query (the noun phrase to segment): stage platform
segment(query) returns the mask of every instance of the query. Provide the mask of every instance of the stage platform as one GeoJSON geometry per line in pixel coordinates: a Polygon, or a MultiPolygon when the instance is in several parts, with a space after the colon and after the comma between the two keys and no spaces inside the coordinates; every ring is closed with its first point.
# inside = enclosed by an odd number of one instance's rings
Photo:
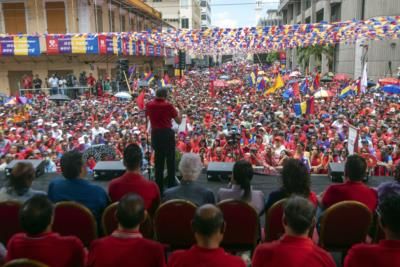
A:
{"type": "MultiPolygon", "coordinates": [[[[254,175],[252,182],[253,189],[260,190],[264,192],[266,199],[270,192],[280,187],[281,185],[281,180],[279,176],[266,176],[254,175]]],[[[332,183],[329,178],[325,175],[311,175],[311,184],[312,190],[318,194],[322,192],[332,183]]],[[[39,190],[47,191],[48,185],[53,178],[61,176],[61,174],[55,173],[47,173],[35,179],[33,183],[33,188],[39,190]]],[[[202,174],[198,180],[199,183],[211,189],[216,193],[219,188],[227,186],[228,182],[221,182],[207,181],[205,174],[202,174]]],[[[378,186],[381,182],[392,180],[392,177],[370,177],[368,183],[369,186],[374,187],[378,186]]],[[[96,181],[91,177],[87,177],[88,180],[103,187],[107,191],[109,181],[96,181]]],[[[0,173],[0,188],[6,183],[6,179],[4,173],[0,173]]]]}

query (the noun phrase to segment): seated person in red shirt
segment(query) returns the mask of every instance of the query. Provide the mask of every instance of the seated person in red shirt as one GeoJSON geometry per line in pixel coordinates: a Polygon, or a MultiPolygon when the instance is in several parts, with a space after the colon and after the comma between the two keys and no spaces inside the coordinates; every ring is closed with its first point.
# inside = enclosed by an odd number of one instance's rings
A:
{"type": "Polygon", "coordinates": [[[12,237],[7,246],[7,251],[6,261],[9,261],[20,258],[27,258],[41,262],[49,266],[66,267],[75,266],[73,267],[85,266],[86,254],[82,243],[78,238],[71,236],[63,237],[56,233],[51,232],[51,228],[53,219],[54,211],[52,203],[48,200],[46,196],[40,195],[36,195],[24,203],[20,211],[20,223],[23,229],[27,233],[18,233],[12,237]]]}
{"type": "Polygon", "coordinates": [[[176,251],[170,256],[168,264],[169,267],[205,267],[203,266],[212,267],[228,266],[231,267],[245,267],[244,261],[239,257],[228,254],[222,248],[218,247],[223,239],[225,228],[225,224],[222,212],[218,207],[210,204],[206,204],[198,208],[192,222],[192,226],[197,244],[190,249],[185,251],[176,251]]]}
{"type": "Polygon", "coordinates": [[[137,144],[130,144],[125,148],[123,157],[124,157],[123,161],[126,168],[126,172],[120,177],[111,181],[109,185],[108,190],[109,195],[112,202],[116,202],[120,200],[125,194],[130,193],[135,193],[139,195],[143,198],[145,205],[145,209],[151,214],[153,214],[157,208],[160,202],[160,192],[158,187],[156,183],[148,180],[143,177],[141,173],[141,169],[143,156],[142,152],[140,148],[137,144]]]}
{"type": "Polygon", "coordinates": [[[147,214],[144,207],[144,202],[141,197],[132,193],[130,193],[121,198],[118,204],[116,215],[118,222],[118,229],[113,232],[110,236],[93,241],[90,250],[88,260],[88,267],[106,267],[110,266],[119,267],[129,266],[152,267],[165,267],[165,262],[164,247],[155,241],[144,239],[139,231],[140,224],[144,221],[147,214]]]}
{"type": "Polygon", "coordinates": [[[285,234],[280,240],[269,243],[265,243],[257,247],[253,255],[252,264],[253,267],[318,267],[336,267],[331,255],[313,243],[313,242],[308,236],[310,230],[314,225],[316,220],[315,215],[315,206],[308,200],[299,196],[293,196],[287,200],[284,210],[283,221],[285,230],[285,234]]]}
{"type": "Polygon", "coordinates": [[[385,198],[378,208],[379,222],[385,234],[386,240],[382,240],[377,244],[359,244],[352,247],[349,251],[345,260],[344,267],[371,267],[375,266],[384,267],[400,267],[400,196],[392,196],[385,198]]]}
{"type": "Polygon", "coordinates": [[[344,201],[351,200],[360,202],[367,206],[373,213],[376,208],[378,200],[377,199],[377,193],[374,189],[370,188],[362,182],[366,175],[367,164],[364,158],[357,155],[351,155],[346,159],[344,174],[345,178],[345,182],[341,184],[335,184],[328,187],[326,191],[322,195],[322,201],[321,199],[322,208],[325,209],[339,202],[344,201]]]}

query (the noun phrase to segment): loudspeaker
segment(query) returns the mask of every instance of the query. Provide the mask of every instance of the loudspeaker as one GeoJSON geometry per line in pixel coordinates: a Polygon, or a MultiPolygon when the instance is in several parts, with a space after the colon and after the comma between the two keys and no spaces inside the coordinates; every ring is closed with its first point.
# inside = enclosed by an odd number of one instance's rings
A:
{"type": "Polygon", "coordinates": [[[28,159],[26,160],[14,160],[9,163],[6,167],[5,169],[5,173],[6,177],[10,177],[11,175],[12,170],[16,164],[20,162],[24,162],[31,163],[33,166],[35,170],[35,174],[36,178],[37,178],[44,174],[45,170],[45,160],[39,159],[41,160],[34,160],[28,159]]]}
{"type": "Polygon", "coordinates": [[[125,167],[121,161],[99,161],[96,165],[93,171],[94,171],[94,175],[93,176],[95,180],[111,180],[118,177],[122,176],[125,172],[126,171],[125,167]]]}
{"type": "Polygon", "coordinates": [[[233,171],[233,167],[235,163],[231,162],[211,162],[208,164],[207,171],[207,179],[210,180],[219,181],[224,180],[228,180],[229,176],[230,175],[231,175],[233,171]]]}
{"type": "Polygon", "coordinates": [[[328,175],[332,182],[336,182],[340,183],[343,182],[344,178],[344,169],[345,163],[329,163],[328,170],[328,175]]]}

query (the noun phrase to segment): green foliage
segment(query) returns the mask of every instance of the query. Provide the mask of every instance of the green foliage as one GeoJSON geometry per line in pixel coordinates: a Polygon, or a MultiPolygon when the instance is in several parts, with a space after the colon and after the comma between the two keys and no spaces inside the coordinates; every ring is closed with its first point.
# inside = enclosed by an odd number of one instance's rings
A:
{"type": "Polygon", "coordinates": [[[310,60],[310,58],[314,56],[316,60],[317,66],[321,66],[322,56],[323,55],[327,57],[328,61],[328,65],[331,66],[334,59],[334,47],[332,46],[310,46],[306,47],[301,47],[297,48],[297,60],[303,68],[304,69],[309,68],[310,60]]]}

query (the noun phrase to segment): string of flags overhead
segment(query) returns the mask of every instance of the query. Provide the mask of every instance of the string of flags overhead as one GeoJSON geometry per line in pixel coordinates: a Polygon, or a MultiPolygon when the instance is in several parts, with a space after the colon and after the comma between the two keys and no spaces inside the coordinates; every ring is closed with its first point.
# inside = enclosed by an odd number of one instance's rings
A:
{"type": "Polygon", "coordinates": [[[237,52],[252,53],[260,53],[272,51],[280,51],[290,48],[303,47],[319,45],[332,45],[340,43],[350,44],[360,40],[371,40],[400,39],[400,16],[384,16],[371,18],[367,20],[352,20],[329,23],[323,22],[311,24],[299,24],[261,27],[227,28],[215,28],[203,30],[193,29],[169,29],[165,32],[157,31],[110,33],[31,35],[14,35],[0,34],[0,56],[13,55],[27,55],[34,56],[44,52],[50,54],[54,53],[65,54],[97,54],[170,56],[178,50],[184,50],[190,54],[214,55],[221,54],[232,54],[237,52]],[[39,38],[46,38],[46,49],[41,50],[39,38]]]}

